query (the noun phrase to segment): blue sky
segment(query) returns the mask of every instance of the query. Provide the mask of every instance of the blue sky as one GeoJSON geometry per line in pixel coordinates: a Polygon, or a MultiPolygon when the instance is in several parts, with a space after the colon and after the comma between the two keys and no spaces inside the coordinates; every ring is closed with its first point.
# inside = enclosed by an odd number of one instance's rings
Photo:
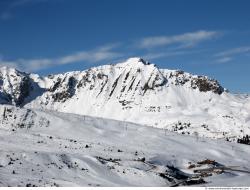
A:
{"type": "Polygon", "coordinates": [[[44,75],[75,70],[83,70],[93,66],[110,63],[114,63],[135,56],[144,58],[149,61],[157,64],[160,68],[181,69],[196,74],[203,74],[216,79],[225,87],[234,92],[250,93],[250,1],[244,0],[231,1],[225,0],[117,0],[0,0],[0,66],[7,65],[24,71],[38,73],[44,75]]]}

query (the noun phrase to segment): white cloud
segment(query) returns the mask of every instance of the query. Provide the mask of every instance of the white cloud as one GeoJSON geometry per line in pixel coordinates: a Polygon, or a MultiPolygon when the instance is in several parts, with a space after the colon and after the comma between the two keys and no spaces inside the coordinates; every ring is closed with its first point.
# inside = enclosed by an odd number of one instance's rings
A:
{"type": "Polygon", "coordinates": [[[70,55],[64,56],[56,60],[57,63],[62,64],[66,64],[74,62],[84,61],[91,62],[96,62],[109,59],[116,58],[120,56],[122,54],[115,52],[112,51],[112,50],[120,45],[117,43],[113,43],[115,44],[108,44],[100,47],[94,50],[90,51],[83,51],[75,53],[70,55]]]}
{"type": "Polygon", "coordinates": [[[238,55],[236,54],[241,54],[250,53],[250,46],[245,46],[243,47],[239,47],[227,50],[228,51],[224,51],[217,54],[215,56],[219,57],[238,55]]]}
{"type": "Polygon", "coordinates": [[[144,55],[142,57],[149,60],[163,58],[169,57],[173,57],[182,56],[190,54],[199,54],[206,51],[207,50],[198,49],[200,50],[192,50],[186,49],[184,50],[175,50],[167,51],[155,52],[151,52],[144,55]]]}
{"type": "MultiPolygon", "coordinates": [[[[58,65],[63,65],[80,62],[89,63],[93,63],[103,61],[108,61],[120,58],[124,58],[125,55],[133,55],[139,50],[132,46],[126,44],[123,48],[123,52],[121,53],[117,51],[117,47],[121,46],[121,43],[112,43],[107,45],[96,48],[92,50],[75,52],[67,55],[63,55],[59,57],[51,58],[27,59],[18,59],[9,61],[0,57],[0,66],[7,66],[14,67],[20,70],[32,72],[51,67],[58,65]]],[[[149,46],[153,47],[165,45],[177,44],[178,47],[174,47],[169,48],[165,51],[147,51],[143,50],[142,54],[144,54],[142,57],[146,59],[155,59],[173,56],[177,56],[185,54],[191,54],[196,52],[192,51],[189,49],[183,49],[177,48],[179,47],[188,47],[195,45],[205,40],[211,39],[219,35],[219,33],[214,31],[197,31],[199,32],[188,33],[167,37],[156,37],[146,38],[141,41],[140,45],[145,48],[149,46]]],[[[227,58],[222,59],[222,57],[218,57],[218,62],[226,62],[231,60],[230,56],[227,56],[227,58]]],[[[201,51],[200,49],[195,51],[201,51]]]]}
{"type": "Polygon", "coordinates": [[[89,62],[91,63],[100,61],[109,59],[118,57],[120,54],[115,52],[103,51],[92,51],[88,52],[82,51],[84,52],[79,52],[74,54],[65,56],[55,60],[56,63],[59,64],[68,64],[70,63],[84,61],[89,62]]]}
{"type": "Polygon", "coordinates": [[[190,33],[186,33],[178,35],[170,36],[157,36],[149,37],[145,38],[138,42],[138,47],[143,48],[155,48],[155,47],[171,45],[176,44],[181,46],[179,47],[190,47],[195,45],[203,41],[215,38],[215,37],[219,36],[220,33],[216,31],[209,31],[201,30],[199,31],[198,31],[190,33]]]}
{"type": "Polygon", "coordinates": [[[230,57],[224,57],[217,59],[216,62],[219,63],[225,63],[230,61],[233,59],[230,57]]]}
{"type": "Polygon", "coordinates": [[[242,46],[244,47],[239,47],[230,49],[225,51],[220,52],[214,55],[214,56],[218,58],[216,61],[218,63],[225,63],[231,61],[234,57],[239,56],[250,54],[250,46],[242,46]]]}
{"type": "Polygon", "coordinates": [[[110,45],[100,47],[93,50],[87,51],[82,51],[67,55],[56,58],[28,59],[19,59],[12,61],[7,61],[3,59],[0,59],[0,66],[6,66],[18,68],[18,69],[26,71],[36,71],[54,66],[58,65],[62,65],[80,62],[94,63],[96,62],[114,59],[122,56],[121,53],[120,53],[113,51],[113,48],[117,47],[117,45],[110,44],[110,45]]]}

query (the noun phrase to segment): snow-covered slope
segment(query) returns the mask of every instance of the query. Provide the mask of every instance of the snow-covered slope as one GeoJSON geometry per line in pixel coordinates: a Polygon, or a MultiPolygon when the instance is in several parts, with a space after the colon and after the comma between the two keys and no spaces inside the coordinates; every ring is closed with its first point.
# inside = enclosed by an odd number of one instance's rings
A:
{"type": "Polygon", "coordinates": [[[204,76],[192,75],[183,71],[162,69],[139,58],[131,58],[124,62],[113,65],[106,65],[92,68],[88,70],[55,75],[51,75],[47,77],[39,77],[38,75],[22,73],[9,68],[15,74],[10,74],[6,75],[6,69],[1,69],[0,76],[3,76],[1,80],[0,98],[3,102],[11,104],[21,105],[27,108],[46,109],[69,113],[94,116],[132,122],[166,129],[184,134],[189,134],[198,133],[198,135],[214,138],[228,138],[232,140],[250,133],[250,97],[241,95],[234,95],[228,92],[216,81],[204,76]],[[25,82],[22,82],[26,76],[32,85],[28,92],[19,86],[25,82]],[[20,89],[22,96],[18,95],[14,89],[20,89]]]}
{"type": "Polygon", "coordinates": [[[248,146],[239,144],[226,142],[222,140],[213,140],[202,138],[197,139],[191,136],[187,136],[169,132],[156,128],[118,121],[50,111],[43,111],[0,105],[0,186],[179,186],[187,185],[210,186],[249,186],[250,168],[250,150],[248,146]]]}

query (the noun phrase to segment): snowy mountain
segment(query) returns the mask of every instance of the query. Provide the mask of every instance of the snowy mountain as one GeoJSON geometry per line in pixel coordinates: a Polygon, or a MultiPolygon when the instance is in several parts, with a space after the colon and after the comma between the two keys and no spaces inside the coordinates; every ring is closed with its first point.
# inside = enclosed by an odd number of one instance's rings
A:
{"type": "Polygon", "coordinates": [[[130,58],[127,61],[113,65],[107,65],[96,67],[83,71],[71,72],[43,77],[33,74],[28,74],[20,72],[14,69],[4,67],[0,69],[0,99],[1,103],[19,106],[31,109],[43,109],[69,113],[127,121],[136,123],[165,129],[183,134],[192,135],[199,133],[197,135],[213,138],[226,138],[231,141],[250,133],[250,98],[246,95],[235,95],[230,93],[220,85],[217,81],[204,76],[193,75],[182,71],[176,70],[159,69],[156,65],[147,62],[139,58],[130,58]]]}
{"type": "Polygon", "coordinates": [[[250,168],[250,151],[248,145],[227,142],[223,140],[214,140],[182,135],[156,128],[125,122],[58,112],[29,109],[6,105],[0,105],[0,186],[116,186],[233,186],[249,186],[250,168]]]}
{"type": "Polygon", "coordinates": [[[249,145],[228,142],[224,140],[234,141],[250,133],[250,98],[246,95],[238,95],[232,94],[222,87],[217,81],[204,76],[193,75],[182,71],[162,69],[139,58],[131,58],[124,62],[113,65],[106,65],[83,71],[72,72],[44,77],[34,74],[23,73],[12,68],[4,67],[0,68],[0,186],[170,186],[250,186],[249,180],[250,170],[249,161],[250,156],[249,145]]]}

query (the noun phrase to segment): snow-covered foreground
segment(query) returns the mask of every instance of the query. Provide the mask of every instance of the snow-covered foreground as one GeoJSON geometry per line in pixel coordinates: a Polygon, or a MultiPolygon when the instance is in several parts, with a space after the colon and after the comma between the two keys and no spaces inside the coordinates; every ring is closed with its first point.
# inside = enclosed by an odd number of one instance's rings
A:
{"type": "Polygon", "coordinates": [[[227,142],[223,140],[197,139],[191,136],[185,136],[155,128],[123,122],[49,111],[42,111],[21,109],[10,106],[5,107],[5,119],[1,118],[0,137],[0,186],[115,186],[163,186],[186,185],[199,181],[198,186],[250,186],[250,146],[227,142]],[[208,158],[213,162],[206,164],[199,162],[208,158]],[[195,169],[202,172],[194,173],[195,169]]]}

